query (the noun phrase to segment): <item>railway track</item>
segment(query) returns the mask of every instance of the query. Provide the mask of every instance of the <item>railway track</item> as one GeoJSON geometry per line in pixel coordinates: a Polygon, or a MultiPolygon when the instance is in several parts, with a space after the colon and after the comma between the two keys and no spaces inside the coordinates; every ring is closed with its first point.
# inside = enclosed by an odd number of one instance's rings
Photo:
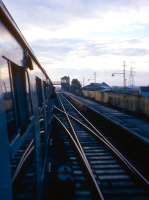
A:
{"type": "Polygon", "coordinates": [[[80,156],[80,150],[75,148],[74,149],[73,140],[74,139],[70,140],[70,135],[65,133],[65,129],[62,129],[61,125],[55,120],[54,121],[54,126],[52,138],[52,142],[49,150],[50,154],[50,174],[49,171],[49,166],[48,164],[48,169],[46,177],[47,177],[47,181],[46,188],[45,192],[46,200],[50,199],[52,196],[52,199],[63,199],[67,200],[74,199],[81,199],[90,200],[94,195],[94,199],[96,199],[96,193],[93,187],[93,185],[87,183],[91,180],[87,172],[86,174],[85,166],[81,157],[80,156]],[[93,190],[95,193],[95,195],[92,194],[93,190]]]}
{"type": "Polygon", "coordinates": [[[91,199],[104,199],[131,200],[133,199],[138,200],[142,200],[149,199],[149,181],[128,161],[98,130],[80,113],[64,95],[60,94],[59,93],[58,98],[60,106],[59,107],[55,107],[56,111],[55,118],[58,122],[63,128],[67,134],[74,148],[77,152],[82,162],[85,173],[89,177],[90,183],[88,184],[92,186],[91,190],[93,195],[91,199]]]}
{"type": "Polygon", "coordinates": [[[35,148],[34,144],[34,140],[30,138],[28,138],[18,151],[17,151],[15,155],[12,159],[11,162],[12,170],[12,174],[13,192],[13,198],[17,200],[22,199],[31,199],[35,198],[35,167],[34,148],[35,148]]]}

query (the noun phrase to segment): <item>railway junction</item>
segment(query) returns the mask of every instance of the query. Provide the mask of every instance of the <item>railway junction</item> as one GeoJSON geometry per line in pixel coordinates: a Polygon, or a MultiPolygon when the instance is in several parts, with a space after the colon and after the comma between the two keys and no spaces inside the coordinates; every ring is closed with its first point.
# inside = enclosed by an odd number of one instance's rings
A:
{"type": "MultiPolygon", "coordinates": [[[[1,0],[0,1],[0,200],[46,200],[50,199],[55,200],[59,199],[72,200],[149,200],[149,194],[149,124],[147,120],[139,119],[135,116],[130,115],[78,95],[66,92],[62,90],[56,92],[53,83],[44,69],[39,62],[7,9],[1,0]]],[[[59,81],[54,84],[59,86],[59,81]]],[[[64,77],[69,81],[69,77],[64,77]]],[[[64,85],[67,83],[63,80],[64,85]]]]}

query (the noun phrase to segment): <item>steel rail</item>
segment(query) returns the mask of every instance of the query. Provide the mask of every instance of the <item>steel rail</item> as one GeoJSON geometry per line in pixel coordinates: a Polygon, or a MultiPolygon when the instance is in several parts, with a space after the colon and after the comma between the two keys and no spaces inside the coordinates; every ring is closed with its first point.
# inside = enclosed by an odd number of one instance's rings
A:
{"type": "MultiPolygon", "coordinates": [[[[93,131],[94,133],[93,134],[97,137],[99,137],[99,135],[101,136],[110,147],[110,148],[127,167],[133,174],[137,175],[140,180],[148,187],[149,187],[149,180],[142,175],[142,173],[133,166],[128,159],[123,156],[116,147],[114,147],[112,143],[108,141],[106,137],[102,135],[102,133],[97,130],[93,125],[94,124],[91,124],[87,118],[79,111],[78,110],[67,98],[63,96],[67,101],[77,112],[91,127],[95,130],[95,132],[93,131]],[[97,135],[95,133],[96,131],[97,135]]],[[[78,121],[79,123],[81,122],[79,121],[78,121]]]]}
{"type": "Polygon", "coordinates": [[[96,189],[97,194],[97,198],[101,200],[104,200],[103,194],[102,193],[95,178],[91,168],[86,157],[84,157],[84,156],[81,149],[80,148],[80,147],[77,142],[74,138],[71,133],[61,120],[62,119],[59,119],[55,114],[54,117],[61,125],[65,130],[66,131],[68,135],[71,140],[72,143],[74,144],[75,148],[77,151],[79,155],[80,156],[83,163],[86,169],[89,176],[92,181],[95,191],[96,189]]]}
{"type": "Polygon", "coordinates": [[[32,139],[30,143],[27,147],[20,160],[18,164],[14,174],[12,178],[12,181],[13,183],[20,172],[21,169],[23,165],[27,159],[34,149],[35,148],[33,144],[34,140],[32,139]]]}
{"type": "MultiPolygon", "coordinates": [[[[66,115],[67,120],[73,133],[73,135],[75,138],[76,142],[77,142],[79,147],[83,154],[84,155],[85,155],[84,152],[81,146],[77,136],[71,122],[69,118],[68,113],[67,113],[65,108],[60,98],[58,96],[58,99],[60,103],[60,105],[61,105],[65,115],[66,115]]],[[[85,157],[86,157],[87,156],[85,156],[85,157]]]]}
{"type": "MultiPolygon", "coordinates": [[[[73,133],[73,135],[79,147],[82,152],[82,153],[86,160],[87,160],[86,156],[82,147],[79,140],[77,135],[74,129],[68,114],[66,111],[65,107],[60,98],[58,96],[58,99],[63,109],[64,113],[66,116],[68,122],[73,133]]],[[[89,167],[90,167],[89,161],[88,163],[89,167]]]]}
{"type": "Polygon", "coordinates": [[[141,172],[132,165],[128,159],[124,157],[120,151],[115,147],[113,145],[104,135],[95,128],[83,114],[79,111],[78,110],[70,101],[69,103],[69,100],[64,97],[67,101],[77,112],[94,130],[93,130],[83,123],[73,116],[69,114],[68,115],[73,119],[79,123],[86,128],[108,147],[117,157],[131,172],[132,173],[136,175],[139,179],[145,186],[149,187],[149,180],[143,176],[141,172]]]}
{"type": "MultiPolygon", "coordinates": [[[[72,131],[74,137],[79,147],[81,152],[82,152],[82,156],[83,155],[85,159],[89,169],[92,171],[92,170],[87,158],[86,157],[86,156],[82,147],[75,131],[72,124],[70,119],[62,102],[60,98],[58,96],[58,99],[63,109],[66,116],[68,122],[72,131]]],[[[95,178],[94,177],[95,186],[99,194],[100,198],[100,199],[104,199],[101,191],[97,183],[95,178]]]]}

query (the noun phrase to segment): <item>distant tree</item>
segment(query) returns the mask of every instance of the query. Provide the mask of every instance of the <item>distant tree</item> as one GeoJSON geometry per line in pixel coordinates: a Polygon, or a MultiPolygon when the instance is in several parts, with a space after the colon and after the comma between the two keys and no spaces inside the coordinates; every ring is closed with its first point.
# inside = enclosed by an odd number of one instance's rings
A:
{"type": "Polygon", "coordinates": [[[67,91],[69,91],[70,87],[70,80],[69,76],[65,76],[61,78],[61,89],[67,91]]]}
{"type": "Polygon", "coordinates": [[[79,80],[77,79],[73,79],[71,82],[71,92],[75,93],[76,94],[80,94],[81,92],[81,84],[79,80]]]}

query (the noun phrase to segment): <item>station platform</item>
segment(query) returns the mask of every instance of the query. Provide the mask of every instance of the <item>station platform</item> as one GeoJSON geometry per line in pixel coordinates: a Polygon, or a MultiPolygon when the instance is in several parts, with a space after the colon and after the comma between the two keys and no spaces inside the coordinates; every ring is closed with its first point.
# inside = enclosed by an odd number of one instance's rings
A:
{"type": "Polygon", "coordinates": [[[77,99],[81,102],[86,106],[93,110],[95,112],[112,122],[128,131],[133,134],[141,140],[146,143],[149,144],[149,121],[141,119],[141,116],[140,118],[130,114],[128,114],[124,112],[106,106],[92,100],[87,99],[83,97],[77,96],[69,93],[70,94],[66,93],[73,98],[77,99]]]}

